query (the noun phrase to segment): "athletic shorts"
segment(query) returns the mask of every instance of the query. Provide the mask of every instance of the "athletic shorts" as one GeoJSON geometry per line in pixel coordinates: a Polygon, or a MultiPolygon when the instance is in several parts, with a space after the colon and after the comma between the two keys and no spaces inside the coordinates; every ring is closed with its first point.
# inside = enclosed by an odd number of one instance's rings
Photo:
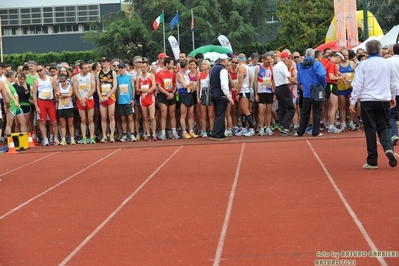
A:
{"type": "Polygon", "coordinates": [[[192,93],[194,104],[197,104],[198,102],[197,91],[193,91],[192,93]]]}
{"type": "Polygon", "coordinates": [[[96,91],[93,95],[93,97],[95,104],[95,108],[99,109],[99,97],[97,92],[96,91]]]}
{"type": "Polygon", "coordinates": [[[353,90],[351,87],[350,89],[344,90],[338,90],[338,95],[341,95],[346,97],[350,95],[351,95],[351,94],[353,90]]]}
{"type": "Polygon", "coordinates": [[[77,107],[80,110],[89,110],[95,107],[95,103],[94,99],[86,99],[86,106],[82,106],[80,102],[81,101],[77,99],[76,101],[77,107]]]}
{"type": "Polygon", "coordinates": [[[155,97],[154,94],[146,94],[148,95],[143,96],[145,95],[140,96],[140,104],[142,108],[147,108],[153,105],[154,105],[155,101],[155,97]]]}
{"type": "Polygon", "coordinates": [[[57,112],[59,118],[65,118],[74,117],[74,108],[68,108],[66,109],[58,109],[57,112]]]}
{"type": "Polygon", "coordinates": [[[273,103],[273,99],[274,93],[259,93],[258,95],[259,99],[259,103],[264,104],[271,104],[273,103]]]}
{"type": "Polygon", "coordinates": [[[56,122],[57,120],[55,105],[55,102],[52,100],[44,100],[38,99],[37,102],[37,104],[41,111],[39,119],[41,121],[47,121],[47,114],[51,122],[56,122]]]}
{"type": "Polygon", "coordinates": [[[31,113],[32,110],[30,105],[28,106],[21,106],[22,109],[24,114],[28,114],[31,113]]]}
{"type": "Polygon", "coordinates": [[[180,94],[179,100],[181,104],[185,105],[186,107],[190,107],[194,105],[194,95],[191,93],[184,93],[180,94]]]}
{"type": "Polygon", "coordinates": [[[116,105],[117,109],[117,113],[121,116],[127,116],[133,114],[133,110],[131,104],[118,104],[116,105]]]}
{"type": "Polygon", "coordinates": [[[166,95],[162,93],[158,93],[158,100],[159,102],[164,104],[168,106],[175,104],[176,104],[176,97],[172,98],[174,99],[169,100],[166,95]]]}
{"type": "Polygon", "coordinates": [[[140,103],[140,95],[138,94],[136,94],[135,99],[134,105],[140,107],[141,106],[140,103]]]}
{"type": "Polygon", "coordinates": [[[107,107],[111,105],[116,103],[116,100],[109,98],[104,102],[101,102],[100,105],[104,107],[107,107]]]}
{"type": "Polygon", "coordinates": [[[325,90],[326,98],[329,98],[331,93],[332,94],[338,96],[338,89],[337,84],[327,83],[327,86],[326,84],[325,90]]]}
{"type": "Polygon", "coordinates": [[[24,114],[24,113],[21,107],[18,107],[14,109],[10,109],[10,112],[14,117],[24,114]]]}
{"type": "Polygon", "coordinates": [[[240,101],[243,97],[248,99],[249,101],[250,97],[250,93],[239,93],[239,99],[240,101]]]}

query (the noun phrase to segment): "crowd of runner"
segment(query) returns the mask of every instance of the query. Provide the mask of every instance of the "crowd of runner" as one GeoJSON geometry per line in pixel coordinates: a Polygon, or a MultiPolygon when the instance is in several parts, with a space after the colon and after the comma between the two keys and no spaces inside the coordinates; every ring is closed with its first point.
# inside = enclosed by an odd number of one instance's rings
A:
{"type": "MultiPolygon", "coordinates": [[[[208,88],[213,62],[199,54],[194,57],[187,57],[183,51],[177,61],[164,53],[159,54],[156,62],[150,63],[146,57],[136,56],[130,60],[121,60],[104,57],[98,62],[85,62],[78,60],[73,66],[66,63],[38,64],[32,60],[14,70],[5,63],[0,63],[0,87],[3,97],[2,102],[0,134],[4,142],[4,136],[17,132],[26,132],[37,133],[43,145],[91,144],[121,141],[151,141],[173,139],[207,138],[212,130],[215,115],[213,105],[202,104],[203,89],[208,88]]],[[[226,116],[226,136],[242,136],[246,137],[272,135],[279,129],[278,105],[275,93],[274,67],[282,58],[290,74],[288,78],[292,101],[296,110],[289,129],[279,135],[286,135],[296,134],[299,125],[302,91],[297,81],[297,70],[304,57],[298,52],[285,51],[270,51],[262,55],[255,53],[248,57],[244,54],[231,55],[228,68],[230,89],[235,104],[229,104],[226,116]]],[[[355,113],[349,111],[349,101],[352,91],[351,82],[356,72],[356,67],[359,62],[368,58],[363,49],[355,51],[344,48],[338,52],[327,49],[323,51],[315,51],[314,59],[322,63],[326,71],[326,97],[319,125],[313,125],[311,120],[305,133],[312,134],[312,127],[317,126],[329,133],[340,133],[347,130],[357,130],[362,124],[359,105],[355,113]]],[[[383,48],[382,56],[387,58],[393,55],[391,50],[383,48]]],[[[399,138],[395,135],[391,138],[395,145],[399,138]]]]}

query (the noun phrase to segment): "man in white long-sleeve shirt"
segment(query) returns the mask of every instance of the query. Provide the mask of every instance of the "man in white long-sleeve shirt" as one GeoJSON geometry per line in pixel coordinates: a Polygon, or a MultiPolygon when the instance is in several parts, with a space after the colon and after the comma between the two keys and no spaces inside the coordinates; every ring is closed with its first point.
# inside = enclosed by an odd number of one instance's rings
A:
{"type": "MultiPolygon", "coordinates": [[[[395,104],[397,105],[391,109],[390,123],[391,127],[391,140],[394,146],[398,143],[399,139],[398,134],[398,129],[396,125],[396,121],[398,120],[399,106],[399,104],[395,104]]],[[[391,54],[391,49],[393,54],[393,56],[392,57],[387,59],[387,60],[391,61],[392,65],[395,70],[399,72],[399,44],[395,44],[389,48],[391,54]]],[[[396,93],[396,102],[398,103],[399,101],[399,87],[396,93]]]]}
{"type": "Polygon", "coordinates": [[[378,159],[376,133],[377,133],[385,153],[389,160],[389,165],[394,168],[397,164],[397,160],[393,149],[393,145],[391,139],[391,128],[389,123],[390,117],[390,109],[396,105],[396,98],[398,79],[398,75],[391,62],[381,57],[380,53],[381,49],[381,43],[377,40],[373,40],[366,43],[366,50],[370,57],[358,65],[354,79],[352,83],[353,89],[352,95],[350,101],[350,111],[355,113],[355,104],[359,99],[361,103],[361,111],[366,139],[368,156],[367,163],[363,165],[363,169],[378,169],[378,159]]]}
{"type": "Polygon", "coordinates": [[[214,105],[215,113],[215,117],[214,126],[211,133],[210,138],[212,140],[223,140],[228,138],[224,135],[225,131],[225,118],[227,107],[228,102],[234,105],[231,95],[228,84],[228,73],[226,68],[229,62],[229,58],[226,54],[222,54],[219,59],[219,63],[212,68],[210,72],[210,88],[212,92],[212,100],[214,105]]]}

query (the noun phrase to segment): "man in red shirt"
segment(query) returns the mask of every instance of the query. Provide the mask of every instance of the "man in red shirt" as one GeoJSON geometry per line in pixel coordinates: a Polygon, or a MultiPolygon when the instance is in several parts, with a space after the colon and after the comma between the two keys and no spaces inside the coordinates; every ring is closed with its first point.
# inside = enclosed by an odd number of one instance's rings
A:
{"type": "Polygon", "coordinates": [[[166,140],[166,120],[168,112],[169,112],[170,123],[172,128],[172,139],[178,139],[181,137],[177,134],[176,127],[176,119],[175,115],[176,111],[176,101],[175,97],[176,89],[176,75],[173,71],[174,62],[172,58],[168,57],[164,59],[164,69],[160,71],[156,74],[156,83],[158,91],[158,97],[159,105],[161,113],[161,119],[160,124],[161,134],[159,137],[160,140],[166,140]]]}

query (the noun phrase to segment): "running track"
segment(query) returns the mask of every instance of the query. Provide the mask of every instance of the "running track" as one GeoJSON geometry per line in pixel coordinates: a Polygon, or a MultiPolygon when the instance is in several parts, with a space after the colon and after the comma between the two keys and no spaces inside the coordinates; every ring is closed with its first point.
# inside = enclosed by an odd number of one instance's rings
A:
{"type": "MultiPolygon", "coordinates": [[[[215,142],[208,140],[186,140],[57,147],[36,147],[16,155],[1,154],[0,179],[0,265],[247,265],[315,265],[316,259],[332,259],[331,256],[318,257],[316,252],[367,251],[399,251],[399,181],[397,169],[390,168],[380,147],[379,170],[373,171],[360,169],[366,157],[365,142],[362,132],[346,132],[338,136],[332,135],[315,138],[274,137],[231,138],[227,141],[215,142]]],[[[341,257],[359,265],[399,265],[399,258],[377,257],[341,257]]]]}

